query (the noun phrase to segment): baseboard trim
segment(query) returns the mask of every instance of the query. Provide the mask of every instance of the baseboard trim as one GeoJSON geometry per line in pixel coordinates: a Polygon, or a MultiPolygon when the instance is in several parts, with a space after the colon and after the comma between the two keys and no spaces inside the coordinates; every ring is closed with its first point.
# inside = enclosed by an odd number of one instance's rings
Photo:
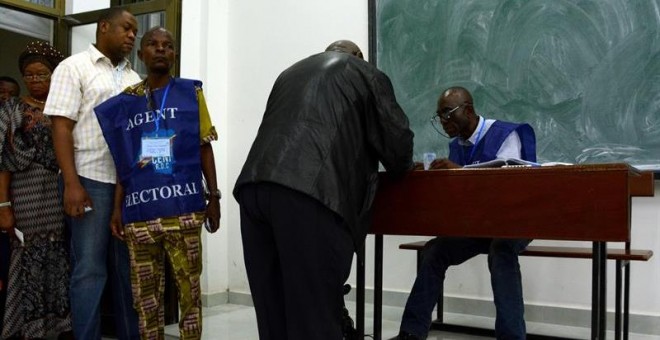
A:
{"type": "Polygon", "coordinates": [[[222,292],[210,294],[206,294],[202,293],[202,303],[203,307],[211,307],[224,304],[232,304],[248,306],[253,306],[251,295],[248,293],[241,292],[237,292],[225,291],[227,292],[222,292]]]}
{"type": "MultiPolygon", "coordinates": [[[[552,324],[563,326],[591,328],[591,310],[556,306],[525,304],[525,318],[527,322],[534,322],[552,324]]],[[[484,300],[465,297],[445,296],[444,301],[444,311],[450,313],[495,318],[495,309],[491,300],[484,300]]],[[[630,313],[629,318],[629,332],[634,333],[652,335],[660,335],[660,316],[630,313]]],[[[389,291],[383,291],[382,301],[383,305],[404,308],[409,292],[389,291]]],[[[614,312],[607,311],[607,326],[609,330],[614,330],[614,312]]],[[[367,289],[365,293],[365,299],[367,303],[373,303],[373,289],[367,289]]],[[[353,289],[347,296],[345,300],[355,301],[355,293],[353,289]]]]}
{"type": "MultiPolygon", "coordinates": [[[[556,306],[525,304],[525,318],[527,322],[534,322],[573,327],[590,327],[591,317],[591,311],[586,309],[571,308],[556,306]]],[[[445,312],[456,314],[471,315],[481,317],[494,318],[495,310],[492,301],[463,297],[445,296],[444,303],[445,312]]],[[[249,293],[228,291],[214,294],[202,294],[203,306],[208,307],[228,303],[249,306],[253,306],[252,299],[249,293]]],[[[660,336],[660,316],[637,314],[630,313],[629,329],[632,333],[660,336]]],[[[409,293],[405,292],[393,291],[383,291],[383,305],[404,308],[409,293]]],[[[366,303],[373,303],[373,289],[367,289],[365,295],[366,303]]],[[[614,312],[608,312],[608,329],[612,330],[614,326],[614,312]]],[[[355,291],[353,290],[347,295],[346,300],[355,302],[355,291]]],[[[388,314],[383,316],[387,318],[388,314]]]]}
{"type": "Polygon", "coordinates": [[[227,292],[222,292],[210,294],[206,294],[202,293],[201,300],[202,298],[202,306],[205,307],[211,307],[224,304],[230,303],[229,300],[229,295],[230,293],[226,291],[227,292]]]}

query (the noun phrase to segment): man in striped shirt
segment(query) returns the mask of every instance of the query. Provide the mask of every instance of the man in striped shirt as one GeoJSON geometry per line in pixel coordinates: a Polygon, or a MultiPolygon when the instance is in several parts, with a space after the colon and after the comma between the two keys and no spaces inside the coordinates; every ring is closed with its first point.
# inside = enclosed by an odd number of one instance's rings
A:
{"type": "Polygon", "coordinates": [[[96,33],[96,43],[90,45],[88,49],[64,60],[54,71],[51,81],[51,89],[43,112],[51,116],[56,157],[61,170],[61,186],[64,208],[71,233],[71,253],[72,269],[70,293],[74,335],[78,339],[101,339],[100,314],[100,302],[106,281],[109,277],[112,288],[118,339],[139,339],[137,315],[132,306],[132,298],[128,255],[125,243],[112,237],[109,226],[112,211],[116,176],[114,164],[93,109],[96,105],[117,94],[127,87],[141,81],[126,58],[133,48],[137,32],[137,21],[131,13],[119,8],[111,8],[100,15],[96,33]]]}

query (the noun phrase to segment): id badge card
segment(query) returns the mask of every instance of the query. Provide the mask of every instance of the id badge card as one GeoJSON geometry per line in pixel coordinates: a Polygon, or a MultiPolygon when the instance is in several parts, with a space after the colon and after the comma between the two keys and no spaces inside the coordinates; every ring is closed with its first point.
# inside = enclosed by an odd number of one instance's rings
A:
{"type": "Polygon", "coordinates": [[[155,158],[164,157],[171,158],[171,145],[170,138],[162,137],[151,138],[147,137],[142,137],[141,144],[141,152],[142,158],[155,158]]]}
{"type": "Polygon", "coordinates": [[[152,169],[157,173],[164,174],[171,174],[173,170],[173,165],[175,161],[173,153],[173,146],[172,144],[175,138],[175,132],[172,130],[160,130],[160,131],[144,134],[141,138],[141,143],[140,150],[141,154],[138,161],[138,165],[142,168],[150,164],[152,165],[152,169]]]}

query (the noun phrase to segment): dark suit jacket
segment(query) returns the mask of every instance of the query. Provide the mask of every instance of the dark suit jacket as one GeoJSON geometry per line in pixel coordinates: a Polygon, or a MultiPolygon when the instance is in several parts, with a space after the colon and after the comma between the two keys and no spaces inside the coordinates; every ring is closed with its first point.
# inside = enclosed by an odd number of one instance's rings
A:
{"type": "Polygon", "coordinates": [[[392,86],[388,77],[372,65],[347,53],[333,52],[322,52],[298,62],[280,74],[271,91],[260,128],[234,188],[234,196],[245,183],[269,182],[276,183],[304,193],[318,200],[346,220],[357,246],[364,241],[370,221],[371,206],[376,190],[379,160],[388,172],[401,173],[412,167],[413,135],[406,116],[396,101],[392,86]]]}

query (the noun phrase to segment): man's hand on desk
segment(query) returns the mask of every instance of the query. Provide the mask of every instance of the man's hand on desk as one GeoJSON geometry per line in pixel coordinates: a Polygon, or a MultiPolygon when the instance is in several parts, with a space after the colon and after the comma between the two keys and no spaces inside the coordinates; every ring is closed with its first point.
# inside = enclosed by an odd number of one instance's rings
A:
{"type": "Polygon", "coordinates": [[[446,169],[461,168],[461,166],[445,158],[441,158],[443,159],[435,159],[431,164],[430,169],[446,169]]]}
{"type": "MultiPolygon", "coordinates": [[[[445,158],[441,158],[443,159],[436,159],[432,162],[430,166],[430,170],[433,169],[445,169],[462,168],[459,165],[445,158]]],[[[414,162],[414,166],[413,170],[424,170],[424,166],[422,162],[414,162]]]]}

